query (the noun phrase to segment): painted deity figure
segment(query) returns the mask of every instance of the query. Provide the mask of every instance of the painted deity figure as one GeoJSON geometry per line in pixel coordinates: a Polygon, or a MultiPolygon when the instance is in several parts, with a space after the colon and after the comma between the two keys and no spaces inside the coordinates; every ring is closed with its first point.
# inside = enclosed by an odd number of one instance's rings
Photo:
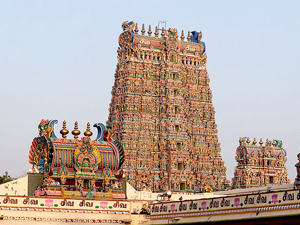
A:
{"type": "Polygon", "coordinates": [[[110,177],[111,177],[111,171],[107,162],[104,169],[103,167],[102,176],[103,177],[107,177],[105,176],[110,177]]]}
{"type": "Polygon", "coordinates": [[[82,173],[92,172],[92,173],[96,171],[101,160],[100,152],[97,148],[93,146],[89,137],[83,137],[82,139],[82,143],[76,148],[74,154],[75,168],[77,171],[77,173],[82,173]]]}
{"type": "Polygon", "coordinates": [[[95,183],[95,179],[94,177],[91,181],[91,186],[94,190],[96,186],[95,183]]]}
{"type": "Polygon", "coordinates": [[[297,180],[300,180],[300,152],[297,156],[298,160],[298,163],[295,164],[296,169],[297,173],[297,180]]]}
{"type": "Polygon", "coordinates": [[[60,179],[61,180],[61,184],[65,184],[66,182],[66,178],[65,173],[66,172],[62,171],[60,179]]]}

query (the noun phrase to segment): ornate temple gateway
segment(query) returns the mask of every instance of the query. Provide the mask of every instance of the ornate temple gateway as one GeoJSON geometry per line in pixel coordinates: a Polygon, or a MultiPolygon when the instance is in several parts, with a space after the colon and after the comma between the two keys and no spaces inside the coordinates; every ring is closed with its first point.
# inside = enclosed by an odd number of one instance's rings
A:
{"type": "Polygon", "coordinates": [[[110,130],[106,130],[103,124],[97,124],[93,125],[98,129],[98,134],[96,140],[91,140],[90,137],[92,134],[89,122],[83,137],[78,141],[78,136],[81,132],[79,131],[77,121],[73,131],[74,139],[67,139],[66,136],[69,132],[66,128],[66,121],[63,122],[63,128],[60,132],[63,138],[57,138],[54,132],[54,125],[58,120],[42,120],[39,125],[39,136],[33,139],[29,154],[29,163],[32,164],[32,172],[40,173],[43,177],[43,183],[34,193],[35,196],[41,196],[45,195],[50,196],[76,197],[99,198],[109,199],[116,198],[126,198],[120,189],[119,179],[122,179],[122,174],[117,174],[124,161],[124,153],[122,148],[118,141],[111,139],[110,130]],[[111,189],[117,190],[113,193],[111,189]]]}
{"type": "Polygon", "coordinates": [[[119,37],[118,62],[115,74],[115,81],[112,91],[112,98],[110,106],[108,123],[122,144],[125,152],[125,163],[123,167],[127,178],[132,185],[139,190],[147,188],[156,191],[166,190],[185,191],[203,190],[206,185],[215,190],[222,190],[228,182],[225,175],[226,169],[220,154],[220,147],[217,134],[218,130],[215,121],[215,112],[212,102],[212,98],[206,66],[205,44],[202,40],[202,33],[194,31],[188,34],[186,40],[183,30],[179,39],[176,28],[167,30],[161,28],[160,35],[156,26],[153,37],[150,25],[147,34],[143,25],[140,35],[137,24],[130,22],[122,23],[123,31],[119,37]]]}
{"type": "Polygon", "coordinates": [[[33,224],[40,222],[44,224],[131,224],[135,225],[158,224],[270,224],[300,224],[300,152],[297,156],[299,161],[295,166],[297,170],[297,176],[294,183],[290,184],[285,166],[287,152],[283,149],[281,140],[266,141],[264,147],[261,139],[258,146],[255,140],[250,144],[249,138],[240,138],[240,145],[236,151],[237,166],[233,177],[233,190],[212,192],[212,189],[221,191],[228,182],[225,176],[226,169],[221,158],[208,75],[206,69],[205,45],[201,40],[201,32],[189,32],[185,42],[183,31],[179,41],[176,29],[162,30],[160,38],[156,27],[153,38],[150,26],[146,37],[143,24],[141,36],[138,32],[138,27],[132,22],[123,22],[124,32],[119,36],[118,62],[112,96],[108,125],[94,124],[98,131],[95,140],[91,140],[92,133],[89,122],[83,137],[78,140],[79,133],[77,121],[72,132],[74,139],[67,139],[68,131],[64,120],[61,131],[62,138],[58,138],[53,131],[56,120],[42,120],[39,125],[39,135],[33,140],[29,154],[29,162],[33,166],[25,177],[0,185],[0,219],[2,224],[22,223],[33,224]],[[138,189],[151,189],[155,192],[147,190],[136,190],[124,181],[122,167],[131,184],[138,189]],[[205,189],[206,193],[190,193],[199,189],[205,189]],[[169,190],[162,194],[161,190],[169,190]],[[118,140],[122,142],[123,148],[118,140]],[[123,187],[121,191],[121,180],[123,187]]]}
{"type": "Polygon", "coordinates": [[[282,148],[282,140],[273,140],[273,143],[267,139],[264,146],[261,138],[258,146],[255,138],[251,144],[249,138],[245,137],[239,139],[240,145],[236,150],[236,160],[238,164],[235,169],[234,173],[234,177],[232,180],[232,188],[247,188],[264,186],[271,185],[276,185],[289,184],[290,180],[287,176],[287,170],[285,166],[287,159],[287,154],[286,150],[282,148]]]}

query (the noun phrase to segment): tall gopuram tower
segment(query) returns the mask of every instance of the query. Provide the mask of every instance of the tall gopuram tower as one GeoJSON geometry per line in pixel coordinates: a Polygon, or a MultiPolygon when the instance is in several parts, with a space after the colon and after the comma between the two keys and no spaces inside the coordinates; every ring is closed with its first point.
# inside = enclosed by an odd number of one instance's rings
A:
{"type": "Polygon", "coordinates": [[[282,148],[282,140],[273,140],[273,143],[267,139],[264,146],[261,138],[258,146],[255,138],[251,144],[248,137],[244,137],[239,139],[240,145],[236,150],[236,160],[238,164],[234,171],[234,176],[232,180],[232,188],[248,188],[264,186],[271,185],[275,185],[290,184],[290,179],[286,176],[288,176],[287,171],[285,164],[287,160],[286,156],[287,154],[286,150],[282,148]]]}
{"type": "Polygon", "coordinates": [[[212,102],[212,98],[206,66],[205,44],[201,41],[202,32],[188,32],[186,41],[183,30],[179,40],[177,30],[173,29],[166,30],[162,28],[159,33],[156,26],[153,37],[150,25],[147,33],[143,23],[140,35],[137,24],[127,21],[122,24],[123,30],[119,37],[118,62],[115,74],[115,80],[112,92],[112,98],[110,106],[108,123],[112,128],[113,132],[121,142],[125,152],[125,165],[122,167],[130,184],[139,190],[149,188],[154,191],[170,190],[179,191],[188,191],[203,190],[208,186],[216,190],[222,190],[228,182],[225,174],[226,170],[220,154],[220,145],[217,134],[218,130],[215,121],[215,112],[212,102]]]}

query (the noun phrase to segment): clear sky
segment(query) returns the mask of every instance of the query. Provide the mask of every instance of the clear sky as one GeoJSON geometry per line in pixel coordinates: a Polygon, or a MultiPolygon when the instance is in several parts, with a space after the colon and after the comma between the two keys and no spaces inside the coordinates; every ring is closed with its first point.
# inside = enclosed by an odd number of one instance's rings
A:
{"type": "Polygon", "coordinates": [[[231,180],[235,164],[235,152],[240,137],[249,136],[251,140],[260,138],[281,139],[288,154],[287,168],[292,182],[296,176],[295,165],[300,144],[300,74],[299,70],[300,34],[300,1],[229,1],[118,1],[36,0],[10,1],[0,0],[0,156],[0,175],[7,171],[15,177],[25,174],[29,167],[28,154],[32,139],[38,135],[37,127],[41,119],[59,119],[59,124],[55,126],[58,135],[63,120],[67,120],[67,127],[71,132],[77,119],[80,130],[84,131],[87,123],[106,122],[117,60],[118,35],[122,32],[121,23],[126,20],[132,20],[140,24],[145,23],[146,29],[150,23],[154,28],[160,20],[167,21],[167,27],[174,27],[181,31],[201,30],[207,47],[208,71],[210,78],[221,146],[221,153],[227,168],[227,178],[231,180]]]}

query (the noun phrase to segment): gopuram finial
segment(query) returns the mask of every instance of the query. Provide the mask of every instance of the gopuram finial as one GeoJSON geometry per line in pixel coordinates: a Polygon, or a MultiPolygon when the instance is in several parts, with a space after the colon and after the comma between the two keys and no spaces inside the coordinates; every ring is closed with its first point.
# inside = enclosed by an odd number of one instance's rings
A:
{"type": "Polygon", "coordinates": [[[158,29],[156,25],[155,31],[154,35],[155,33],[155,37],[158,37],[158,29]]]}
{"type": "Polygon", "coordinates": [[[137,22],[135,25],[135,29],[134,30],[135,34],[138,34],[138,30],[139,32],[137,22]]]}
{"type": "Polygon", "coordinates": [[[143,36],[145,33],[144,23],[143,25],[142,23],[142,29],[141,32],[143,36]]]}
{"type": "Polygon", "coordinates": [[[254,137],[253,144],[254,145],[256,145],[257,142],[255,138],[254,137]]]}
{"type": "Polygon", "coordinates": [[[246,142],[249,146],[250,141],[249,136],[246,141],[246,142]]]}
{"type": "Polygon", "coordinates": [[[185,36],[184,35],[184,31],[182,29],[181,37],[181,41],[184,41],[185,36]]]}
{"type": "Polygon", "coordinates": [[[150,38],[152,33],[151,29],[151,25],[149,25],[148,35],[150,38]]]}
{"type": "Polygon", "coordinates": [[[72,131],[72,135],[73,134],[75,139],[78,139],[78,134],[79,136],[81,132],[78,130],[78,123],[76,120],[74,130],[72,131]]]}
{"type": "Polygon", "coordinates": [[[191,40],[190,31],[188,31],[188,34],[187,39],[189,43],[191,40]]]}
{"type": "Polygon", "coordinates": [[[88,121],[87,126],[87,128],[85,132],[84,133],[85,136],[89,137],[93,134],[90,130],[90,124],[88,121]]]}
{"type": "Polygon", "coordinates": [[[69,133],[69,130],[66,129],[66,122],[64,119],[63,124],[63,129],[60,130],[60,134],[61,133],[63,138],[66,138],[68,133],[69,133]]]}
{"type": "Polygon", "coordinates": [[[165,36],[165,31],[164,27],[162,27],[162,30],[161,35],[163,39],[165,36]]]}
{"type": "Polygon", "coordinates": [[[260,141],[259,143],[262,147],[263,143],[262,138],[260,138],[260,141]]]}

